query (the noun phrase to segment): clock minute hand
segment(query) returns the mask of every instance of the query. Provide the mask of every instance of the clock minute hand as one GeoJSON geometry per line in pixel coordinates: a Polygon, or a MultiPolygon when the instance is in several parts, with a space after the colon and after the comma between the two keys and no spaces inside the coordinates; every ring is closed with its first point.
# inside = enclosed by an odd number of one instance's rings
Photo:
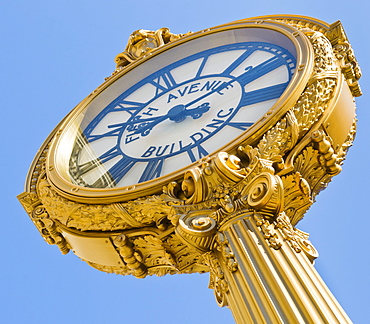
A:
{"type": "Polygon", "coordinates": [[[206,112],[210,109],[209,103],[205,103],[195,108],[191,109],[185,109],[196,103],[217,92],[221,95],[224,95],[220,91],[226,89],[230,86],[233,87],[232,83],[245,79],[253,67],[249,66],[245,69],[246,71],[231,81],[225,82],[203,95],[188,103],[184,105],[179,105],[175,106],[168,111],[166,115],[155,117],[150,118],[133,120],[129,122],[117,124],[109,125],[108,128],[126,127],[127,125],[129,131],[134,130],[134,124],[139,124],[133,134],[141,134],[141,136],[147,136],[153,128],[155,126],[168,118],[173,121],[177,122],[181,122],[188,116],[192,116],[193,119],[199,118],[206,112]]]}
{"type": "MultiPolygon", "coordinates": [[[[129,122],[110,125],[107,127],[112,128],[130,126],[137,124],[141,124],[140,130],[136,130],[134,134],[141,133],[146,129],[152,128],[159,123],[169,118],[171,120],[179,122],[183,120],[184,118],[178,121],[177,120],[177,114],[178,107],[183,106],[185,109],[185,111],[189,112],[194,110],[200,108],[200,106],[191,110],[187,110],[186,108],[191,106],[216,92],[222,95],[224,94],[219,91],[226,89],[230,86],[233,87],[232,83],[237,82],[235,81],[240,81],[246,78],[253,66],[249,66],[245,69],[246,71],[234,79],[230,81],[222,83],[221,85],[215,88],[203,95],[188,103],[184,105],[178,105],[170,109],[166,115],[155,117],[143,119],[138,118],[137,120],[133,120],[129,122]]],[[[186,114],[185,117],[190,115],[192,114],[186,114]]],[[[201,114],[198,118],[202,115],[201,114]]]]}
{"type": "Polygon", "coordinates": [[[121,127],[122,128],[127,127],[128,132],[129,131],[136,131],[132,134],[136,134],[140,133],[144,136],[149,135],[143,133],[147,130],[149,130],[159,123],[171,117],[170,111],[165,115],[159,116],[142,119],[141,120],[141,116],[137,116],[132,119],[132,120],[127,122],[108,125],[108,128],[117,128],[121,127]]]}
{"type": "MultiPolygon", "coordinates": [[[[138,124],[150,122],[155,122],[158,120],[163,118],[164,117],[168,118],[167,117],[165,114],[164,116],[160,116],[143,119],[141,119],[140,116],[136,116],[140,118],[135,118],[135,116],[131,121],[122,123],[108,125],[108,128],[115,128],[119,127],[132,126],[136,124],[138,124]]],[[[163,120],[158,121],[159,122],[163,120]]]]}
{"type": "MultiPolygon", "coordinates": [[[[228,88],[229,86],[233,87],[233,83],[237,81],[241,84],[246,84],[253,80],[253,75],[252,77],[251,71],[253,68],[252,66],[248,66],[242,74],[227,82],[222,83],[222,84],[203,95],[190,102],[185,105],[185,107],[188,107],[201,100],[217,92],[221,95],[225,95],[221,91],[228,88]]],[[[267,66],[272,64],[275,60],[270,59],[270,60],[259,65],[255,68],[261,69],[265,68],[265,70],[267,66]]]]}
{"type": "Polygon", "coordinates": [[[216,92],[219,92],[220,95],[224,95],[220,91],[226,88],[227,90],[228,86],[234,87],[232,85],[232,83],[236,81],[236,79],[231,81],[222,83],[221,85],[215,88],[203,95],[186,104],[185,103],[185,107],[188,107],[194,104],[195,103],[200,101],[207,97],[216,92]]]}
{"type": "MultiPolygon", "coordinates": [[[[138,128],[131,134],[141,134],[142,136],[146,136],[149,134],[153,127],[160,123],[168,118],[168,115],[162,115],[164,116],[155,117],[142,120],[138,119],[136,125],[137,123],[140,124],[136,127],[138,128]]],[[[130,131],[134,130],[134,128],[129,129],[132,124],[127,128],[129,132],[130,131]]]]}

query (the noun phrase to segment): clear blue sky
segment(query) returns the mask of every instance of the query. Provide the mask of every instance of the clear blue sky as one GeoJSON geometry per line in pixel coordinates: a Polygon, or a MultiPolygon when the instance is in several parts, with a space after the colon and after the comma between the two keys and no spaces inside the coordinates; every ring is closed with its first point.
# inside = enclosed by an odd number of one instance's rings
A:
{"type": "Polygon", "coordinates": [[[182,275],[139,279],[106,274],[91,268],[72,254],[63,257],[57,248],[46,244],[15,197],[22,192],[27,171],[39,147],[54,127],[68,112],[101,83],[114,70],[114,56],[122,51],[131,32],[140,28],[152,30],[168,26],[174,34],[194,31],[248,17],[272,14],[297,14],[315,17],[331,23],[341,19],[363,71],[361,85],[365,94],[357,100],[358,112],[358,135],[354,146],[350,151],[342,172],[319,197],[298,228],[311,234],[311,240],[321,254],[315,266],[331,290],[355,323],[370,323],[370,255],[368,246],[369,190],[369,149],[370,101],[368,92],[370,69],[368,61],[370,47],[366,29],[370,10],[368,1],[289,1],[273,1],[221,0],[153,1],[74,0],[52,1],[0,0],[1,70],[1,142],[2,156],[0,169],[3,186],[1,193],[1,214],[0,323],[100,323],[104,322],[129,323],[234,323],[230,311],[217,306],[212,291],[208,289],[208,275],[182,275]]]}

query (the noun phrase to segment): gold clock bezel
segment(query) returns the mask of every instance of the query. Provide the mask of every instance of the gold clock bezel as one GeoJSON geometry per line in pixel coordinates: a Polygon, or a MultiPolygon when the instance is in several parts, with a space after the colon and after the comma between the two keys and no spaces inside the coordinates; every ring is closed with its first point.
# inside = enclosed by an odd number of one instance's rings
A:
{"type": "Polygon", "coordinates": [[[234,153],[239,145],[252,145],[288,111],[297,101],[300,95],[306,86],[312,72],[314,55],[311,44],[304,33],[289,25],[275,21],[253,20],[248,19],[218,26],[191,34],[180,39],[157,48],[147,55],[128,65],[101,85],[73,109],[51,134],[52,140],[46,162],[46,172],[49,182],[60,195],[75,201],[89,203],[108,203],[125,201],[152,194],[161,193],[164,185],[172,181],[179,180],[188,168],[197,165],[199,161],[193,163],[174,172],[149,181],[130,186],[113,188],[89,188],[76,185],[66,180],[56,166],[58,157],[57,152],[60,139],[77,117],[90,102],[116,81],[141,64],[170,49],[204,36],[233,29],[246,28],[265,28],[281,33],[291,40],[295,47],[297,53],[296,70],[291,81],[280,98],[261,118],[234,140],[221,147],[210,155],[222,151],[234,153]]]}

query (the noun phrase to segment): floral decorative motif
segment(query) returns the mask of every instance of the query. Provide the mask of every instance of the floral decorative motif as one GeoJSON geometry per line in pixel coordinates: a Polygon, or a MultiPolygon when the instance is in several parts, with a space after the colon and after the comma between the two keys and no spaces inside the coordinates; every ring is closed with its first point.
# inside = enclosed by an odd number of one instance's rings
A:
{"type": "Polygon", "coordinates": [[[235,258],[234,254],[231,249],[228,241],[222,232],[218,232],[217,237],[216,235],[217,248],[222,254],[223,256],[226,261],[227,268],[228,268],[230,272],[236,272],[238,268],[238,264],[235,258]]]}
{"type": "Polygon", "coordinates": [[[271,226],[271,223],[261,215],[257,214],[254,214],[253,217],[257,226],[261,231],[263,234],[264,239],[266,239],[271,247],[277,250],[282,246],[281,242],[279,242],[277,235],[274,231],[271,226]]]}
{"type": "Polygon", "coordinates": [[[146,199],[142,198],[131,202],[120,204],[119,203],[107,205],[100,204],[90,205],[74,202],[62,197],[55,192],[47,181],[43,179],[38,185],[39,195],[44,206],[47,206],[51,217],[59,221],[66,226],[82,230],[97,230],[108,231],[121,230],[131,228],[136,228],[153,225],[162,228],[165,226],[163,221],[167,216],[171,207],[166,204],[160,196],[152,196],[146,199]]]}
{"type": "Polygon", "coordinates": [[[287,175],[282,177],[283,184],[285,193],[284,194],[284,210],[286,214],[289,218],[292,224],[294,225],[302,218],[304,214],[313,202],[311,196],[311,190],[309,185],[299,172],[295,172],[297,173],[287,175]]]}

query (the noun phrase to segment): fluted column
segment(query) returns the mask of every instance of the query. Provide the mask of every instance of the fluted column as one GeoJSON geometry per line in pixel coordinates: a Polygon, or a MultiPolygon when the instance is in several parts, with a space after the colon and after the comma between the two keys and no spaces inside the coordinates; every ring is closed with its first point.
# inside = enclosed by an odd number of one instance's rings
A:
{"type": "Polygon", "coordinates": [[[218,235],[216,247],[214,251],[213,268],[211,283],[219,282],[213,287],[220,306],[227,305],[231,310],[237,324],[256,323],[310,323],[314,324],[325,323],[352,323],[325,284],[311,262],[316,256],[316,252],[308,240],[306,234],[295,229],[287,222],[284,214],[278,217],[276,221],[271,224],[261,215],[253,213],[243,215],[223,225],[218,235]],[[217,265],[219,269],[215,271],[217,265]]]}

